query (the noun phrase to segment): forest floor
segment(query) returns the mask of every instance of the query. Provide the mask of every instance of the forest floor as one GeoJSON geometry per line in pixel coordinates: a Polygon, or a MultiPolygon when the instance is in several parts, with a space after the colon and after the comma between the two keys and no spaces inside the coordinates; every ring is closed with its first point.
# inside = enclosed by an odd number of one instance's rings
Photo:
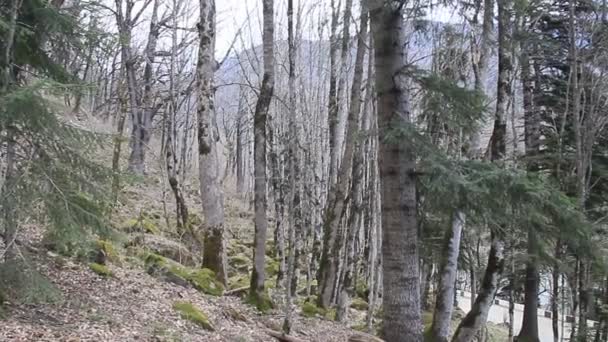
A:
{"type": "MultiPolygon", "coordinates": [[[[92,236],[94,249],[69,255],[53,249],[45,241],[43,228],[32,224],[21,226],[18,235],[23,266],[36,271],[23,280],[26,287],[31,287],[28,300],[16,301],[7,292],[0,310],[0,341],[62,341],[66,342],[95,341],[214,341],[239,342],[274,341],[269,332],[281,331],[284,315],[283,309],[273,309],[263,313],[245,303],[244,291],[239,292],[240,296],[227,295],[215,296],[196,289],[189,283],[175,283],[150,271],[149,256],[153,255],[181,261],[184,269],[195,270],[196,258],[178,235],[175,228],[174,201],[158,157],[150,153],[149,172],[145,178],[125,180],[111,220],[114,233],[111,239],[99,240],[92,236]],[[210,326],[203,327],[190,316],[176,310],[176,303],[186,303],[198,309],[210,326]],[[107,253],[107,269],[95,270],[91,263],[96,258],[90,253],[101,246],[107,253]]],[[[253,213],[248,199],[227,190],[225,200],[226,229],[229,285],[226,290],[242,289],[247,286],[251,267],[251,248],[253,237],[253,213]]],[[[323,312],[310,303],[312,299],[299,296],[295,302],[292,335],[302,341],[347,341],[352,335],[365,336],[363,340],[374,341],[373,337],[358,332],[364,326],[367,304],[363,298],[357,298],[350,310],[348,322],[341,324],[333,321],[331,312],[323,312]]],[[[184,185],[184,193],[193,218],[202,221],[201,206],[194,169],[184,185]]],[[[271,250],[267,256],[270,296],[276,302],[282,301],[283,291],[275,289],[277,261],[271,250]]],[[[110,145],[96,157],[106,164],[110,162],[112,149],[110,145]]],[[[493,325],[493,341],[502,341],[505,329],[493,325]]],[[[426,312],[424,324],[429,325],[432,317],[426,312]]],[[[1,273],[0,283],[7,278],[7,273],[1,273]]],[[[4,246],[0,245],[0,256],[4,255],[4,246]]],[[[454,319],[454,328],[462,315],[454,319]]],[[[274,249],[269,240],[269,249],[274,249]]]]}
{"type": "MultiPolygon", "coordinates": [[[[21,243],[20,253],[25,267],[34,271],[23,286],[32,287],[31,300],[18,302],[5,292],[4,305],[0,307],[0,341],[225,341],[229,342],[272,341],[269,331],[280,332],[284,316],[283,309],[273,309],[264,313],[245,303],[243,296],[215,296],[203,293],[189,284],[176,284],[156,275],[151,275],[142,254],[158,253],[166,257],[182,253],[187,254],[187,248],[175,234],[173,197],[164,180],[165,175],[153,160],[149,174],[143,179],[125,181],[119,199],[119,205],[112,215],[112,225],[117,231],[109,246],[115,256],[107,261],[108,275],[98,274],[91,268],[92,254],[65,255],[48,247],[45,242],[43,229],[34,225],[27,225],[19,229],[18,238],[21,243]],[[206,329],[176,311],[175,303],[190,303],[205,316],[212,327],[206,329]]],[[[228,194],[226,198],[226,235],[228,239],[230,289],[248,284],[248,278],[251,267],[251,241],[253,237],[253,220],[252,212],[244,199],[228,194]]],[[[340,324],[317,313],[302,314],[303,298],[296,302],[291,336],[307,341],[347,341],[349,336],[359,333],[347,327],[356,324],[340,324]]],[[[195,184],[186,184],[185,193],[193,216],[201,217],[201,207],[195,184]]],[[[111,148],[97,156],[103,160],[111,159],[111,148]]],[[[282,297],[282,291],[270,290],[273,300],[282,297]]],[[[359,325],[365,315],[362,311],[353,313],[352,317],[359,317],[359,325]]],[[[276,266],[276,260],[269,256],[268,261],[276,266]]],[[[4,255],[4,246],[0,244],[0,256],[4,255]]]]}

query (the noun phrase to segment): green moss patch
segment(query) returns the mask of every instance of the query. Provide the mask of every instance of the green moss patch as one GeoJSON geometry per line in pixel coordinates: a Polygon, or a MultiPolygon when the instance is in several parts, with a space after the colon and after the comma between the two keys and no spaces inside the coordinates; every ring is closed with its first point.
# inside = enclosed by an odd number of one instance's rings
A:
{"type": "Polygon", "coordinates": [[[204,268],[190,273],[190,275],[187,279],[193,284],[196,289],[204,293],[211,295],[218,296],[222,296],[224,289],[223,285],[216,278],[215,273],[211,270],[204,268]]]}
{"type": "Polygon", "coordinates": [[[239,288],[248,287],[250,284],[250,280],[248,276],[249,275],[237,275],[232,277],[228,280],[229,288],[231,289],[235,289],[239,288]]]}
{"type": "Polygon", "coordinates": [[[278,275],[279,271],[280,265],[279,261],[276,260],[271,258],[266,258],[266,263],[265,270],[268,277],[272,277],[278,275]]]}
{"type": "Polygon", "coordinates": [[[273,309],[274,305],[270,297],[266,291],[260,295],[252,292],[246,297],[246,303],[255,307],[262,313],[266,313],[272,309],[273,309]]]}
{"type": "Polygon", "coordinates": [[[107,267],[107,266],[96,263],[90,263],[89,266],[90,269],[97,274],[104,277],[112,277],[113,275],[112,271],[107,267]]]}
{"type": "Polygon", "coordinates": [[[362,311],[367,311],[368,307],[368,303],[364,300],[360,298],[354,298],[350,306],[351,308],[362,311]]]}
{"type": "Polygon", "coordinates": [[[308,317],[315,317],[319,311],[319,308],[313,303],[309,302],[305,302],[301,307],[302,313],[303,316],[308,317]]]}
{"type": "Polygon", "coordinates": [[[139,218],[135,218],[126,220],[120,227],[124,230],[128,232],[145,232],[151,234],[160,234],[160,230],[155,222],[151,219],[147,217],[141,217],[139,218]]]}
{"type": "Polygon", "coordinates": [[[215,273],[211,270],[205,268],[201,269],[192,269],[184,266],[172,260],[153,253],[148,253],[145,259],[146,261],[147,272],[152,275],[159,275],[164,276],[166,280],[182,285],[189,284],[201,292],[207,294],[215,296],[222,296],[224,291],[222,283],[217,280],[215,273]]]}
{"type": "Polygon", "coordinates": [[[190,321],[209,331],[215,331],[207,316],[190,302],[179,301],[173,303],[173,309],[179,313],[182,318],[190,321]]]}

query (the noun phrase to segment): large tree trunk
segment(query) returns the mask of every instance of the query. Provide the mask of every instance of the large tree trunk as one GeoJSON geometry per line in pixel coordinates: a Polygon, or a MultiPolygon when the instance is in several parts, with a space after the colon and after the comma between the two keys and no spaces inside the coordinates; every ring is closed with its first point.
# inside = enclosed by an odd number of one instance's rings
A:
{"type": "MultiPolygon", "coordinates": [[[[345,150],[341,160],[337,177],[337,182],[331,185],[326,204],[324,219],[324,241],[319,273],[319,292],[318,303],[320,307],[327,308],[332,304],[333,292],[337,281],[339,258],[342,245],[344,229],[339,226],[346,208],[348,190],[352,173],[352,163],[356,137],[358,130],[359,115],[361,103],[360,98],[360,92],[363,70],[363,58],[366,50],[362,48],[357,51],[357,63],[355,68],[351,98],[351,106],[349,110],[346,131],[346,138],[344,142],[345,150]]],[[[347,0],[344,18],[350,21],[352,0],[347,0]]],[[[345,35],[348,31],[345,27],[345,35]]]]}
{"type": "Polygon", "coordinates": [[[223,191],[220,181],[218,153],[215,133],[214,110],[214,73],[216,69],[216,63],[214,58],[215,48],[215,19],[216,9],[214,0],[200,0],[200,21],[198,25],[199,39],[199,53],[197,65],[198,107],[197,109],[200,193],[205,220],[203,255],[203,266],[214,271],[218,280],[225,284],[227,283],[226,262],[226,250],[224,234],[224,222],[223,191]]]}
{"type": "Polygon", "coordinates": [[[379,153],[382,216],[383,308],[384,315],[383,333],[387,341],[422,342],[422,327],[420,301],[419,257],[418,248],[418,230],[416,212],[416,155],[412,144],[405,143],[394,136],[395,131],[404,125],[413,124],[410,109],[410,97],[405,75],[401,72],[407,65],[405,45],[406,40],[403,16],[403,5],[393,1],[381,1],[369,6],[374,43],[378,113],[379,153]]]}
{"type": "MultiPolygon", "coordinates": [[[[513,69],[512,62],[512,50],[510,46],[512,35],[511,19],[513,4],[511,0],[498,0],[498,7],[498,84],[494,127],[490,143],[490,157],[492,161],[499,162],[503,159],[506,151],[506,117],[508,104],[512,93],[511,88],[511,83],[513,69]]],[[[452,342],[471,342],[481,327],[486,323],[489,310],[493,302],[504,267],[504,242],[503,229],[491,227],[491,246],[487,265],[479,293],[471,309],[460,323],[453,337],[452,342]]]]}
{"type": "Polygon", "coordinates": [[[265,279],[265,247],[267,228],[267,203],[266,188],[267,184],[266,171],[266,163],[267,117],[274,89],[274,5],[273,0],[263,0],[263,29],[264,71],[261,89],[257,102],[254,115],[254,171],[255,181],[254,185],[255,227],[253,268],[251,277],[250,298],[259,308],[265,295],[264,283],[265,279]]]}
{"type": "Polygon", "coordinates": [[[451,229],[447,229],[444,244],[444,249],[446,252],[439,271],[440,277],[438,285],[436,302],[431,329],[431,333],[432,341],[441,342],[447,342],[449,337],[455,290],[454,284],[456,280],[457,272],[457,265],[459,253],[461,233],[465,222],[465,217],[464,213],[460,211],[456,211],[453,215],[451,229]]]}

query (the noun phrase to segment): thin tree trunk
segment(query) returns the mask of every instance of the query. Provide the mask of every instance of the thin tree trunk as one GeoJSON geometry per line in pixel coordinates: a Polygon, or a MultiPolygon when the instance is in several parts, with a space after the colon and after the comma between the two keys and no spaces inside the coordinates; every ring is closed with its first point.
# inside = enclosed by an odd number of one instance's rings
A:
{"type": "Polygon", "coordinates": [[[451,229],[447,229],[443,249],[447,251],[440,267],[440,278],[438,284],[437,294],[434,313],[431,328],[431,335],[432,341],[441,342],[447,342],[449,338],[452,310],[455,294],[454,284],[456,280],[461,233],[465,223],[465,217],[464,213],[460,211],[456,211],[453,215],[451,229]]]}
{"type": "MultiPolygon", "coordinates": [[[[507,107],[511,93],[511,78],[513,72],[511,49],[509,45],[511,41],[511,19],[513,4],[511,0],[498,0],[498,84],[494,127],[490,143],[490,157],[492,161],[499,162],[503,159],[506,151],[506,120],[507,107]]],[[[504,238],[502,228],[491,227],[491,246],[487,265],[479,293],[472,308],[463,319],[459,325],[452,340],[454,342],[468,342],[473,340],[480,328],[486,324],[488,314],[498,288],[498,284],[504,268],[504,238]]]]}
{"type": "Polygon", "coordinates": [[[556,261],[553,266],[552,273],[552,293],[551,300],[552,320],[552,324],[553,338],[554,342],[559,342],[559,312],[558,308],[559,294],[559,280],[560,274],[559,265],[558,261],[561,255],[561,240],[556,241],[555,256],[556,261]]]}
{"type": "Polygon", "coordinates": [[[252,301],[260,308],[265,295],[264,283],[265,279],[265,248],[267,228],[267,203],[266,188],[267,184],[266,171],[266,160],[267,118],[274,88],[274,0],[263,0],[263,26],[264,74],[261,89],[256,106],[254,117],[254,168],[255,182],[254,186],[255,226],[253,269],[251,278],[250,295],[252,301]]]}
{"type": "Polygon", "coordinates": [[[330,28],[330,70],[329,83],[328,106],[329,148],[329,167],[328,190],[336,182],[337,168],[338,161],[337,142],[339,124],[339,97],[337,93],[337,64],[337,57],[338,45],[337,30],[341,1],[339,0],[336,7],[335,0],[331,0],[331,6],[332,10],[330,28]]]}
{"type": "MultiPolygon", "coordinates": [[[[357,62],[355,67],[351,99],[346,130],[346,138],[344,142],[345,150],[338,171],[337,182],[330,187],[326,204],[324,219],[324,241],[319,272],[319,290],[318,305],[323,308],[327,308],[331,305],[335,286],[337,281],[339,257],[342,245],[344,229],[340,229],[340,222],[345,212],[349,185],[352,172],[352,163],[356,138],[358,130],[359,115],[361,104],[360,98],[363,69],[363,60],[365,53],[365,37],[359,37],[359,47],[357,53],[357,62]]],[[[345,20],[350,19],[352,0],[346,0],[345,20]]],[[[362,18],[367,20],[367,15],[362,13],[362,18]]],[[[360,36],[365,34],[362,29],[360,36]]]]}
{"type": "Polygon", "coordinates": [[[123,135],[126,118],[127,107],[126,94],[124,82],[121,81],[118,94],[120,105],[118,115],[116,134],[114,138],[114,144],[112,162],[112,197],[113,205],[116,205],[120,188],[120,157],[122,149],[122,145],[123,135]]]}
{"type": "Polygon", "coordinates": [[[215,29],[216,9],[214,0],[200,0],[200,21],[198,25],[199,41],[199,52],[197,66],[198,107],[197,109],[200,192],[205,219],[203,255],[203,266],[215,272],[217,279],[227,285],[226,258],[226,244],[224,234],[224,224],[223,191],[220,181],[217,142],[218,137],[215,136],[214,75],[216,64],[214,57],[215,51],[215,29]]]}
{"type": "Polygon", "coordinates": [[[406,77],[400,72],[407,64],[404,45],[406,41],[403,17],[403,4],[391,1],[375,3],[370,9],[371,20],[374,42],[378,112],[378,121],[382,216],[383,310],[384,314],[383,335],[387,341],[398,341],[419,342],[423,340],[420,300],[420,286],[418,242],[418,230],[416,212],[416,155],[412,145],[395,140],[394,131],[403,125],[411,125],[413,119],[410,112],[410,98],[406,77]]]}
{"type": "Polygon", "coordinates": [[[289,122],[289,141],[288,145],[289,181],[288,218],[289,225],[288,232],[289,255],[287,265],[287,285],[285,289],[286,293],[286,314],[283,326],[283,331],[286,335],[290,333],[292,325],[291,317],[292,313],[292,300],[295,293],[297,282],[297,262],[299,255],[299,249],[301,245],[302,231],[300,203],[300,185],[301,181],[300,177],[299,156],[298,150],[299,146],[299,128],[297,118],[296,77],[296,44],[294,34],[293,11],[293,0],[288,0],[287,8],[288,28],[288,50],[289,68],[288,91],[290,111],[289,122]]]}

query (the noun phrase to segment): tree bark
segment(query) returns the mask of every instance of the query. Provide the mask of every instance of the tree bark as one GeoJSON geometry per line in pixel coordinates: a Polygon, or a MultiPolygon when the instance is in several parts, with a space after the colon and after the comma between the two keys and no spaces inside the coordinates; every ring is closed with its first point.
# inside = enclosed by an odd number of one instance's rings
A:
{"type": "Polygon", "coordinates": [[[420,301],[420,280],[418,242],[418,230],[416,212],[416,155],[412,144],[405,143],[394,137],[394,131],[405,125],[411,125],[413,120],[410,110],[410,96],[405,76],[402,72],[407,63],[404,45],[406,41],[403,17],[404,12],[403,5],[392,1],[381,1],[369,6],[374,42],[375,62],[376,72],[375,77],[378,108],[379,162],[380,169],[382,218],[383,306],[384,317],[383,326],[383,335],[387,341],[398,341],[419,342],[423,340],[420,301]]]}
{"type": "Polygon", "coordinates": [[[250,295],[252,300],[258,304],[265,294],[264,284],[265,278],[265,247],[267,228],[267,202],[266,189],[267,185],[266,170],[266,163],[267,118],[274,89],[274,0],[263,0],[263,29],[264,71],[261,89],[256,105],[254,117],[254,171],[255,181],[254,185],[255,227],[253,269],[251,278],[250,295]]]}
{"type": "Polygon", "coordinates": [[[455,294],[455,289],[454,285],[457,275],[457,267],[459,252],[461,235],[465,222],[465,214],[459,210],[453,213],[451,229],[447,229],[444,244],[444,249],[446,253],[440,267],[440,278],[438,284],[437,294],[435,308],[431,330],[431,335],[432,341],[441,342],[447,342],[449,338],[452,310],[455,294]]]}
{"type": "MultiPolygon", "coordinates": [[[[363,69],[363,60],[365,53],[364,45],[360,45],[357,51],[357,61],[355,65],[353,84],[351,94],[351,99],[346,130],[346,137],[344,142],[345,150],[337,173],[337,182],[331,185],[326,204],[324,219],[324,241],[319,272],[319,292],[318,303],[320,307],[327,308],[332,304],[333,291],[337,281],[339,257],[342,246],[344,229],[340,229],[340,223],[345,212],[349,185],[352,173],[352,163],[359,122],[361,88],[363,69]]],[[[352,0],[346,0],[345,20],[349,20],[351,14],[352,0]]],[[[365,40],[360,39],[358,44],[364,44],[365,40]]],[[[367,21],[366,14],[361,17],[367,21]]],[[[344,34],[348,34],[346,28],[344,34]]]]}
{"type": "Polygon", "coordinates": [[[200,0],[200,20],[198,24],[199,42],[199,51],[197,67],[198,106],[197,111],[200,193],[205,221],[203,255],[203,266],[215,272],[217,279],[227,285],[226,258],[226,244],[224,234],[224,224],[223,191],[220,181],[217,143],[218,137],[215,136],[214,74],[217,64],[214,57],[215,51],[215,27],[216,9],[214,0],[200,0]]]}
{"type": "MultiPolygon", "coordinates": [[[[504,158],[506,150],[506,120],[507,108],[512,93],[511,88],[511,83],[513,69],[512,62],[512,50],[510,46],[512,35],[511,19],[513,6],[512,0],[498,0],[498,83],[495,118],[493,131],[490,143],[490,157],[493,162],[499,162],[504,158]]],[[[473,340],[481,327],[486,323],[489,310],[493,302],[504,267],[504,234],[502,228],[491,227],[491,246],[487,265],[479,293],[472,308],[463,319],[459,325],[452,340],[454,342],[468,342],[473,340]]]]}
{"type": "MultiPolygon", "coordinates": [[[[538,257],[538,239],[536,235],[536,226],[531,224],[528,228],[527,250],[527,254],[524,289],[524,308],[522,326],[518,336],[519,341],[539,342],[538,321],[538,298],[539,280],[538,257]]],[[[523,93],[524,119],[525,143],[526,156],[528,160],[527,167],[528,171],[533,172],[538,170],[536,159],[540,149],[540,119],[539,114],[534,105],[534,83],[532,78],[529,57],[528,55],[530,47],[523,43],[520,58],[523,93]]]]}

